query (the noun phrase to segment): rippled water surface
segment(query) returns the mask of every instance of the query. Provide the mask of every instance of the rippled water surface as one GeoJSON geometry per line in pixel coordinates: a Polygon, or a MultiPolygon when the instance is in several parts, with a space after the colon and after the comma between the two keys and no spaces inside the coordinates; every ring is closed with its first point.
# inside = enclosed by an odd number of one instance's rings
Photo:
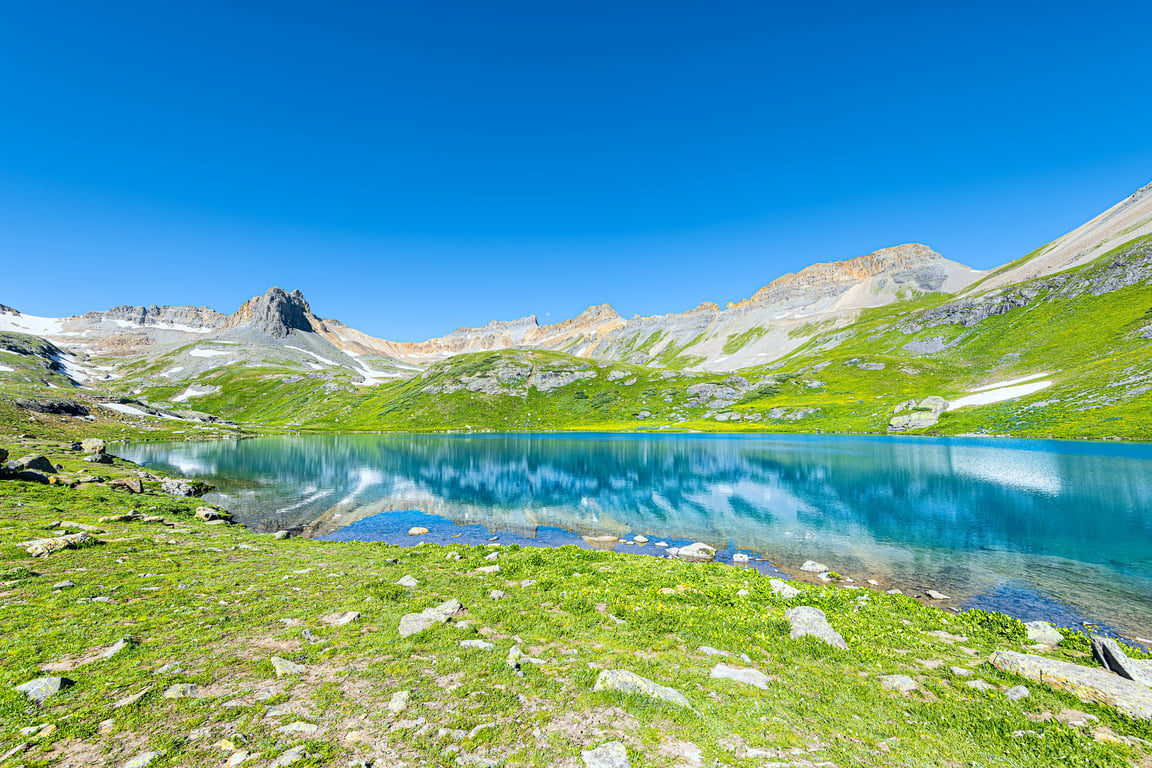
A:
{"type": "MultiPolygon", "coordinates": [[[[1143,638],[1152,637],[1152,446],[1048,441],[814,436],[483,435],[475,436],[356,435],[287,437],[211,443],[138,443],[118,447],[120,455],[153,467],[210,480],[220,489],[211,497],[258,531],[303,526],[310,536],[412,543],[404,534],[414,524],[432,530],[423,540],[476,542],[500,535],[500,541],[551,545],[582,542],[578,535],[643,534],[672,544],[702,540],[730,556],[735,550],[756,554],[788,571],[813,558],[861,581],[870,577],[908,592],[934,587],[951,595],[953,604],[1003,610],[1022,619],[1044,618],[1070,624],[1091,620],[1143,638]]],[[[654,547],[617,549],[658,554],[654,547]]]]}

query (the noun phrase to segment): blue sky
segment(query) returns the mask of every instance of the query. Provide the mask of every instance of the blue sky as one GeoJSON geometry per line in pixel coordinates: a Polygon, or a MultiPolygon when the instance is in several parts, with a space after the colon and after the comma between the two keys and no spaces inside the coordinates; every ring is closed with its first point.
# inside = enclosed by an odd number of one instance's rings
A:
{"type": "Polygon", "coordinates": [[[923,241],[948,257],[983,269],[1016,258],[1095,215],[1152,179],[1152,117],[1147,60],[1152,3],[837,3],[776,5],[762,2],[525,2],[127,3],[4,3],[0,40],[0,302],[32,314],[63,315],[122,304],[202,304],[227,312],[271,285],[302,289],[316,311],[379,336],[409,341],[531,312],[551,322],[607,301],[625,316],[680,311],[704,301],[740,300],[782,273],[904,242],[923,241]]]}

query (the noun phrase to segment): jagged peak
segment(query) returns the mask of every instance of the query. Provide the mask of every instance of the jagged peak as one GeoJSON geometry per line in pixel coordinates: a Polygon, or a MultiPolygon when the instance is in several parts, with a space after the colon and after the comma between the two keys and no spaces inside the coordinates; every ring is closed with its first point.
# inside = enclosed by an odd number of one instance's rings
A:
{"type": "Polygon", "coordinates": [[[591,305],[576,317],[575,320],[584,322],[593,321],[616,320],[622,319],[609,302],[597,305],[591,305]]]}
{"type": "Polygon", "coordinates": [[[456,329],[452,335],[500,332],[538,326],[538,317],[534,314],[508,321],[492,320],[483,326],[477,327],[462,326],[456,329]]]}
{"type": "Polygon", "coordinates": [[[248,326],[263,332],[274,338],[284,338],[293,330],[308,332],[315,331],[311,322],[312,315],[309,306],[302,293],[298,289],[289,293],[278,287],[272,287],[263,294],[246,301],[235,314],[231,315],[226,323],[225,328],[248,326]]]}

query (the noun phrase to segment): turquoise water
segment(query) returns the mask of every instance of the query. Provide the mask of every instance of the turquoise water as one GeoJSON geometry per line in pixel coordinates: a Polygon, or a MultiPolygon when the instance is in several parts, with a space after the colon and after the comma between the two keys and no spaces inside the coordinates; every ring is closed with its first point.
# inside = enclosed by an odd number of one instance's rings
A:
{"type": "MultiPolygon", "coordinates": [[[[943,605],[999,609],[1024,619],[1044,618],[1068,625],[1093,621],[1136,637],[1152,638],[1152,445],[986,439],[807,436],[593,435],[380,435],[279,437],[231,442],[128,444],[118,449],[126,458],[171,472],[211,480],[219,489],[212,497],[257,531],[293,528],[314,536],[414,543],[404,534],[412,524],[431,529],[421,540],[480,542],[496,536],[504,543],[585,544],[579,536],[640,534],[672,544],[701,540],[721,550],[721,560],[740,550],[791,572],[811,558],[861,582],[870,578],[914,595],[932,587],[953,597],[943,605]]],[[[661,554],[653,547],[617,546],[621,551],[661,554]]]]}

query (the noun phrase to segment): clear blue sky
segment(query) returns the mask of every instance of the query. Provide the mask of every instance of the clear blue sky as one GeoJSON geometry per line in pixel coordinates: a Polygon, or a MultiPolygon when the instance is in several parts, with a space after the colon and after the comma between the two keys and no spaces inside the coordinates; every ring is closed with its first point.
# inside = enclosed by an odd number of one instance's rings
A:
{"type": "Polygon", "coordinates": [[[985,269],[1019,256],[1077,225],[1152,180],[1152,112],[1148,60],[1152,3],[970,2],[838,3],[558,1],[466,2],[65,2],[4,2],[0,43],[0,301],[32,314],[64,315],[121,304],[203,304],[227,312],[271,285],[302,289],[316,312],[386,338],[411,340],[533,312],[552,322],[607,301],[627,316],[685,310],[704,300],[740,300],[784,272],[902,242],[923,241],[949,257],[985,269]]]}

